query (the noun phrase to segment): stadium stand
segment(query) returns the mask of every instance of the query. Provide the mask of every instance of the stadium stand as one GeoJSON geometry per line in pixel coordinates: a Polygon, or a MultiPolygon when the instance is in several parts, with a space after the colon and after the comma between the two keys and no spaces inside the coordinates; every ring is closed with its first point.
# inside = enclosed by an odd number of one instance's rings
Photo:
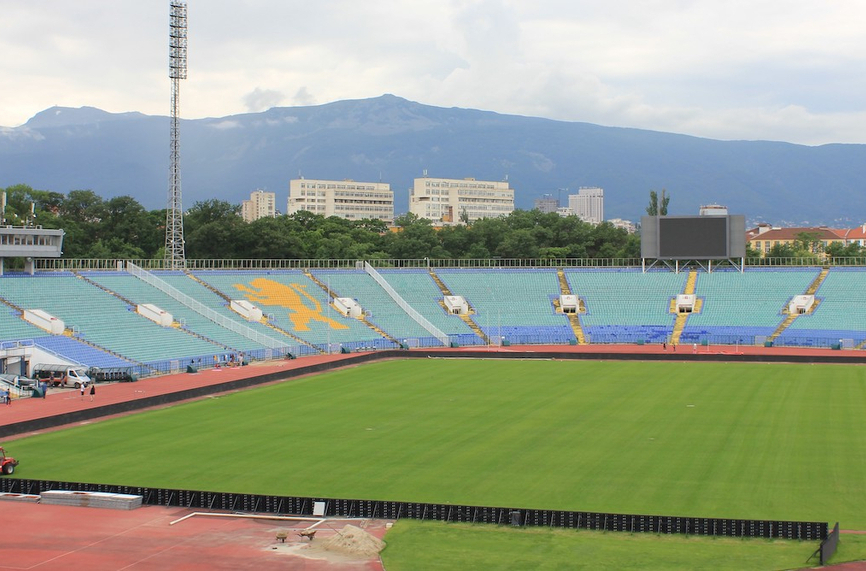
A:
{"type": "Polygon", "coordinates": [[[96,367],[101,369],[134,367],[136,363],[111,354],[95,347],[90,346],[76,339],[65,336],[45,336],[34,339],[34,344],[47,351],[62,357],[67,360],[91,367],[96,367]]]}
{"type": "Polygon", "coordinates": [[[453,294],[463,296],[475,311],[473,321],[491,338],[501,338],[504,342],[526,344],[550,344],[574,342],[575,336],[565,315],[556,313],[553,302],[561,293],[556,271],[552,269],[501,269],[495,270],[457,269],[436,270],[438,276],[453,294]]]}
{"type": "Polygon", "coordinates": [[[678,274],[667,271],[650,271],[645,273],[638,269],[568,269],[565,273],[573,293],[584,299],[587,312],[579,317],[591,343],[661,343],[669,338],[673,330],[675,316],[670,313],[670,300],[683,291],[688,276],[686,272],[678,274]]]}
{"type": "MultiPolygon", "coordinates": [[[[95,283],[112,291],[137,304],[152,304],[172,314],[175,321],[181,323],[182,327],[214,341],[235,352],[248,352],[265,348],[263,346],[239,334],[224,328],[191,309],[168,295],[133,276],[125,273],[91,272],[81,274],[95,283]]],[[[172,285],[180,281],[186,281],[198,286],[199,291],[195,291],[194,296],[212,308],[220,305],[218,296],[182,274],[173,276],[162,274],[160,278],[167,281],[174,277],[181,279],[168,282],[172,285]],[[204,299],[210,295],[212,299],[204,299]]]]}
{"type": "Polygon", "coordinates": [[[231,299],[246,299],[260,308],[272,323],[322,350],[332,352],[341,348],[353,350],[363,347],[380,348],[393,348],[395,344],[354,318],[345,317],[331,307],[326,292],[301,272],[296,270],[275,270],[266,272],[212,271],[195,272],[196,277],[207,283],[231,299]]]}
{"type": "Polygon", "coordinates": [[[0,341],[28,339],[44,336],[46,332],[22,319],[21,312],[5,304],[0,303],[0,341]]]}
{"type": "Polygon", "coordinates": [[[442,305],[443,293],[433,279],[429,271],[421,269],[394,269],[392,270],[380,270],[380,273],[397,292],[411,305],[428,319],[435,326],[446,333],[453,342],[461,346],[482,344],[483,340],[460,318],[449,314],[442,305]]]}
{"type": "Polygon", "coordinates": [[[788,328],[776,339],[775,343],[784,345],[807,346],[831,346],[843,340],[849,340],[854,346],[866,342],[866,274],[863,270],[848,268],[833,268],[829,272],[815,294],[818,304],[812,313],[798,316],[788,328]]]}
{"type": "Polygon", "coordinates": [[[819,270],[814,268],[793,268],[780,270],[753,269],[745,272],[729,271],[697,274],[696,295],[703,300],[701,312],[689,316],[680,341],[691,343],[734,344],[753,344],[765,337],[769,337],[781,324],[785,316],[783,312],[792,296],[803,294],[819,274],[819,270]]]}
{"type": "Polygon", "coordinates": [[[436,346],[438,342],[430,339],[430,333],[403,311],[376,281],[363,270],[318,270],[311,272],[333,292],[336,297],[344,297],[353,299],[359,303],[365,312],[368,312],[367,319],[396,339],[402,340],[407,338],[418,339],[420,346],[436,346]]]}
{"type": "Polygon", "coordinates": [[[3,276],[2,281],[4,294],[18,306],[28,309],[41,309],[63,320],[67,328],[72,330],[74,335],[92,344],[141,363],[161,362],[166,360],[167,347],[176,358],[189,360],[223,352],[224,347],[170,327],[162,327],[137,314],[121,299],[69,273],[60,273],[43,276],[3,276]]]}
{"type": "MultiPolygon", "coordinates": [[[[135,366],[139,375],[191,365],[207,366],[226,352],[245,352],[253,358],[269,358],[249,336],[215,323],[139,278],[113,270],[84,272],[42,271],[33,276],[11,273],[0,278],[0,343],[31,343],[73,362],[103,368],[135,366]],[[21,309],[41,309],[65,321],[66,335],[50,335],[20,318],[21,309]],[[183,327],[162,327],[135,313],[137,303],[152,303],[171,313],[183,327]]],[[[296,355],[347,350],[394,348],[412,339],[416,345],[437,345],[427,330],[410,317],[369,274],[354,269],[315,269],[307,276],[302,270],[198,270],[192,273],[160,271],[153,274],[219,315],[298,348],[296,355]],[[328,287],[336,296],[354,298],[368,313],[366,320],[344,316],[329,304],[328,287]],[[229,300],[246,299],[264,311],[266,322],[248,322],[228,307],[229,300]]],[[[699,300],[698,311],[687,316],[680,343],[749,344],[771,343],[801,346],[866,348],[866,269],[835,267],[826,272],[813,268],[747,268],[745,272],[731,271],[697,272],[693,288],[699,300]],[[787,316],[787,306],[792,297],[816,290],[816,305],[811,314],[787,316]]],[[[425,268],[381,268],[380,275],[408,304],[457,345],[477,345],[485,342],[521,344],[564,344],[576,342],[574,331],[554,303],[562,291],[555,268],[437,268],[434,274],[425,268]],[[464,297],[471,305],[470,325],[442,308],[443,290],[464,297]]],[[[563,273],[572,292],[580,297],[587,312],[578,317],[590,343],[659,343],[670,338],[675,322],[671,300],[686,289],[688,273],[628,268],[567,268],[563,273]]]]}

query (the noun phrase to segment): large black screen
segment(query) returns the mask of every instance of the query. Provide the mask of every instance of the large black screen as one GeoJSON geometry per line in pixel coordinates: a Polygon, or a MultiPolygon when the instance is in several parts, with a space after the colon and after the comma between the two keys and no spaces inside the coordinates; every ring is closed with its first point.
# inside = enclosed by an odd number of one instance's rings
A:
{"type": "Polygon", "coordinates": [[[659,217],[659,258],[699,259],[722,258],[728,257],[727,216],[701,216],[699,217],[659,217]]]}

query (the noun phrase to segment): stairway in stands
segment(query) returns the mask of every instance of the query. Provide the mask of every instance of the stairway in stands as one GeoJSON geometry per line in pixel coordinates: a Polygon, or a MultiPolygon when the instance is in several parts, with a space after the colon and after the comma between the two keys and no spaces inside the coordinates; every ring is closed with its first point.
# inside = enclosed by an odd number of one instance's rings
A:
{"type": "MultiPolygon", "coordinates": [[[[677,313],[676,298],[671,301],[671,312],[676,314],[676,319],[671,337],[671,344],[675,346],[679,344],[682,333],[687,323],[690,313],[677,313]]],[[[694,295],[696,286],[697,274],[697,270],[690,270],[683,293],[686,295],[694,295]]],[[[699,312],[701,300],[696,300],[693,312],[699,312]]]]}
{"type": "MultiPolygon", "coordinates": [[[[469,313],[458,315],[470,328],[478,337],[482,339],[485,345],[491,345],[491,340],[470,316],[476,313],[470,304],[468,312],[469,313]]],[[[453,294],[443,281],[435,273],[431,267],[429,273],[431,277],[444,296],[453,296],[453,294]]],[[[439,303],[447,313],[448,310],[444,303],[440,298],[439,303]]],[[[470,303],[466,300],[468,305],[470,303]]]]}
{"type": "MultiPolygon", "coordinates": [[[[790,314],[786,305],[782,310],[786,317],[773,333],[766,340],[772,342],[792,324],[799,315],[796,313],[790,314]]],[[[829,268],[824,268],[806,290],[805,295],[814,295],[829,273],[829,268]]],[[[821,301],[815,298],[813,305],[808,313],[813,313],[821,301]]]]}
{"type": "MultiPolygon", "coordinates": [[[[578,344],[583,345],[587,344],[586,337],[579,320],[579,314],[586,311],[584,300],[578,297],[578,307],[576,313],[564,313],[568,319],[577,340],[578,344]]],[[[562,295],[574,295],[571,291],[570,286],[562,268],[557,268],[557,274],[562,295]]],[[[559,307],[559,300],[556,300],[554,305],[559,307]]]]}

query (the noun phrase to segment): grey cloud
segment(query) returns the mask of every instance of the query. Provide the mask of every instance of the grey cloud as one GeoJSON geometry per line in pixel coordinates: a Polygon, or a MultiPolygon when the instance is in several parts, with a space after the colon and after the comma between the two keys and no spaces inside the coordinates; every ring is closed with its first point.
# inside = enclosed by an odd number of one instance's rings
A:
{"type": "Polygon", "coordinates": [[[307,106],[315,104],[315,98],[309,92],[306,86],[301,86],[292,98],[292,104],[300,106],[307,106]]]}
{"type": "Polygon", "coordinates": [[[284,94],[276,90],[266,90],[256,87],[253,91],[247,94],[243,98],[243,102],[249,112],[260,112],[278,106],[285,98],[284,94]]]}

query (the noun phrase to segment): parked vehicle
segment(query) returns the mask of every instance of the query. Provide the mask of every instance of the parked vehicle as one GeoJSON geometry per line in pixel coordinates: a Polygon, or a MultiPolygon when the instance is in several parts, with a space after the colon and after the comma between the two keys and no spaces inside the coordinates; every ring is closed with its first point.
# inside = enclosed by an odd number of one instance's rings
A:
{"type": "Polygon", "coordinates": [[[87,374],[87,370],[83,367],[58,364],[39,364],[34,367],[34,377],[41,382],[44,381],[55,387],[62,386],[73,386],[78,389],[83,385],[89,384],[91,380],[87,374]]]}
{"type": "Polygon", "coordinates": [[[2,381],[20,389],[27,390],[37,388],[38,382],[37,380],[19,375],[9,374],[4,373],[0,375],[0,381],[2,381]]]}
{"type": "Polygon", "coordinates": [[[18,464],[18,461],[14,458],[6,455],[5,450],[0,446],[0,472],[5,475],[10,475],[14,473],[15,468],[18,464]]]}
{"type": "Polygon", "coordinates": [[[88,376],[95,381],[111,381],[130,382],[137,381],[137,377],[133,373],[131,367],[121,367],[103,368],[91,367],[87,372],[88,376]]]}

